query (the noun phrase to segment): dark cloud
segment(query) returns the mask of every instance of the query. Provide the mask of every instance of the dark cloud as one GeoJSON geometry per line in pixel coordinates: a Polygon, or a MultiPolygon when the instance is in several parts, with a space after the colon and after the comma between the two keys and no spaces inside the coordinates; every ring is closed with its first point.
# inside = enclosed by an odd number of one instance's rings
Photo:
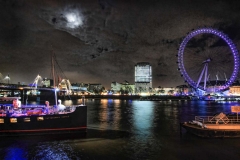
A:
{"type": "Polygon", "coordinates": [[[178,45],[188,32],[199,27],[207,26],[211,26],[224,32],[237,44],[239,43],[239,22],[240,15],[238,1],[216,0],[209,1],[207,0],[198,1],[184,0],[181,1],[175,0],[164,1],[154,0],[147,1],[143,0],[132,0],[128,1],[116,0],[86,0],[80,1],[74,0],[66,1],[48,0],[36,1],[10,0],[6,1],[2,0],[0,2],[0,42],[0,72],[4,75],[9,74],[13,83],[20,82],[31,83],[38,74],[44,77],[49,77],[50,73],[50,59],[53,48],[59,63],[66,76],[73,82],[82,82],[101,83],[108,88],[112,81],[122,82],[126,80],[133,84],[134,80],[134,65],[138,62],[146,61],[151,63],[153,70],[153,86],[163,86],[170,87],[182,84],[184,81],[177,69],[176,57],[178,45]]]}

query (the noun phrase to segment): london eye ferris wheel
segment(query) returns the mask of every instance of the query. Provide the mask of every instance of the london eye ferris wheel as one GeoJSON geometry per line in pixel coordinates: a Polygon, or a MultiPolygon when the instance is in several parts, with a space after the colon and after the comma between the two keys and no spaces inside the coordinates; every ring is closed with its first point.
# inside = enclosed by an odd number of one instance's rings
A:
{"type": "Polygon", "coordinates": [[[178,70],[180,70],[182,76],[189,85],[196,89],[199,89],[205,91],[209,91],[212,86],[219,85],[216,91],[221,91],[227,89],[236,79],[238,74],[239,68],[239,56],[238,51],[236,47],[232,41],[227,35],[220,31],[212,28],[202,28],[195,30],[191,31],[183,40],[180,45],[178,52],[178,70]]]}

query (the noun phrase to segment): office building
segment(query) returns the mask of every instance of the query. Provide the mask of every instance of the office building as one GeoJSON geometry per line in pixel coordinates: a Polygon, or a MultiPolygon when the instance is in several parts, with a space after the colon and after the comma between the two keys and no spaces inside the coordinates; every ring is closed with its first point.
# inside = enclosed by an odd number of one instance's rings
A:
{"type": "Polygon", "coordinates": [[[151,65],[147,62],[140,62],[135,65],[135,91],[137,94],[140,93],[144,93],[149,92],[149,91],[152,87],[152,69],[151,65]]]}

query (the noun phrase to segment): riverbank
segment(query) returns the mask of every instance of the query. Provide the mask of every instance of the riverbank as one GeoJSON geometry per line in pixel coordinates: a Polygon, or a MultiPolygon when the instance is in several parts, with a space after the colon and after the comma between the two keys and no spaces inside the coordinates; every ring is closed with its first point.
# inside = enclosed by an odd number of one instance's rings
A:
{"type": "MultiPolygon", "coordinates": [[[[149,101],[160,101],[179,100],[190,100],[192,99],[188,96],[176,96],[158,95],[147,96],[133,95],[83,95],[85,96],[77,95],[70,95],[72,96],[64,95],[58,95],[58,99],[65,100],[73,100],[82,99],[83,97],[86,99],[115,99],[128,100],[132,100],[149,101]]],[[[49,100],[49,97],[47,97],[44,95],[37,95],[39,96],[31,95],[33,96],[28,96],[28,101],[43,101],[47,99],[48,98],[49,100]]]]}
{"type": "MultiPolygon", "coordinates": [[[[162,95],[152,95],[148,96],[132,95],[83,95],[85,96],[79,95],[59,95],[58,94],[57,99],[66,100],[75,100],[82,99],[83,97],[86,99],[111,99],[130,100],[149,101],[194,101],[198,100],[203,101],[222,102],[227,101],[239,101],[240,99],[240,97],[238,96],[234,96],[216,97],[212,98],[212,97],[209,98],[205,96],[206,97],[200,97],[182,96],[162,95]]],[[[30,95],[23,97],[20,99],[24,104],[29,101],[34,101],[38,102],[43,103],[47,100],[52,99],[54,99],[54,94],[43,94],[41,95],[30,95]]]]}

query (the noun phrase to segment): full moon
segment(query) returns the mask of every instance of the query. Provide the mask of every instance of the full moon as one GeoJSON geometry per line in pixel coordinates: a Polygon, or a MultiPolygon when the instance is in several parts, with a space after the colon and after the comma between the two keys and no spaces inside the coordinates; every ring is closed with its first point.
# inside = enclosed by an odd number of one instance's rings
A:
{"type": "Polygon", "coordinates": [[[83,19],[77,11],[73,11],[73,12],[66,13],[65,16],[67,20],[67,27],[72,28],[76,28],[82,25],[83,25],[83,19]]]}

